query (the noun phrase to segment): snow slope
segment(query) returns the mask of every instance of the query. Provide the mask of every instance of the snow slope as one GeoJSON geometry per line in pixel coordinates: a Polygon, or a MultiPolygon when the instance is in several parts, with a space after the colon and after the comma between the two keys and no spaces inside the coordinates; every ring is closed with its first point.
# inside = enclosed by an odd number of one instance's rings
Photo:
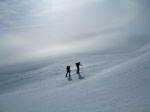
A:
{"type": "Polygon", "coordinates": [[[127,54],[100,55],[79,56],[74,58],[63,60],[59,63],[50,65],[39,69],[23,73],[17,74],[10,80],[0,82],[0,112],[150,112],[150,68],[150,50],[150,46],[145,48],[141,48],[145,51],[139,53],[139,51],[133,53],[127,54]],[[65,67],[68,63],[72,65],[72,81],[67,80],[64,76],[65,74],[65,67]],[[81,74],[79,75],[76,74],[74,64],[77,60],[80,60],[84,66],[81,69],[81,74]]]}

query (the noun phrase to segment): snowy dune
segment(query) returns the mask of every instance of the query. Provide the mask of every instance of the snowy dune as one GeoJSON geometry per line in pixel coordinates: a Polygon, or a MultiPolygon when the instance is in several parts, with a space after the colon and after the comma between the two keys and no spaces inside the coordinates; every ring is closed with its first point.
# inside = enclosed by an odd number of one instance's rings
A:
{"type": "Polygon", "coordinates": [[[35,70],[27,72],[15,74],[11,79],[0,82],[0,112],[150,112],[150,68],[150,43],[142,48],[132,53],[124,54],[100,55],[93,55],[73,57],[69,59],[63,60],[59,63],[55,63],[51,65],[35,70]],[[67,80],[64,76],[65,76],[65,66],[68,64],[72,65],[72,81],[67,80]],[[74,62],[81,61],[83,65],[81,69],[81,76],[77,75],[75,69],[74,62]]]}

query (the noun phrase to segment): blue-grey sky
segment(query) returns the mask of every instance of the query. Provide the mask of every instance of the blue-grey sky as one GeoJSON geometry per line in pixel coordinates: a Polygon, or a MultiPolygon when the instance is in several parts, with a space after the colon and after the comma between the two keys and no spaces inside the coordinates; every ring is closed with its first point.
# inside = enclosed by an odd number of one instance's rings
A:
{"type": "Polygon", "coordinates": [[[40,59],[47,57],[53,57],[58,56],[69,53],[98,53],[121,52],[126,52],[134,50],[138,48],[144,44],[150,41],[150,0],[0,0],[0,59],[1,61],[0,66],[17,63],[25,61],[40,59]]]}

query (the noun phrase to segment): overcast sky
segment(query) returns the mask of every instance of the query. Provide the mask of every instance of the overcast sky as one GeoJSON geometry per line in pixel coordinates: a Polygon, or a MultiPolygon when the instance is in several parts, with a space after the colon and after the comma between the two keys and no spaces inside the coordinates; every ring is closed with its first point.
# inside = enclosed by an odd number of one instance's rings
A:
{"type": "Polygon", "coordinates": [[[134,50],[147,43],[150,41],[150,0],[0,0],[0,59],[1,61],[0,66],[35,59],[41,59],[47,57],[61,56],[61,55],[69,53],[98,53],[121,52],[126,52],[134,50]]]}

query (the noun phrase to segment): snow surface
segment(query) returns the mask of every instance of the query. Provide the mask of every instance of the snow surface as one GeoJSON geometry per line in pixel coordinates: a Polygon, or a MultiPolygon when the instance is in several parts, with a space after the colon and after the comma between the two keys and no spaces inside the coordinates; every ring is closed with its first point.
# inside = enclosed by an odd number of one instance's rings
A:
{"type": "Polygon", "coordinates": [[[71,57],[70,59],[62,60],[61,62],[52,64],[48,66],[43,67],[39,69],[16,74],[12,76],[7,80],[1,80],[0,85],[0,112],[150,112],[150,55],[150,44],[132,53],[124,54],[100,55],[83,55],[76,57],[71,57]],[[72,80],[68,80],[65,76],[65,67],[69,64],[72,66],[71,69],[72,80]],[[83,64],[80,75],[76,74],[75,62],[79,61],[83,64]]]}

